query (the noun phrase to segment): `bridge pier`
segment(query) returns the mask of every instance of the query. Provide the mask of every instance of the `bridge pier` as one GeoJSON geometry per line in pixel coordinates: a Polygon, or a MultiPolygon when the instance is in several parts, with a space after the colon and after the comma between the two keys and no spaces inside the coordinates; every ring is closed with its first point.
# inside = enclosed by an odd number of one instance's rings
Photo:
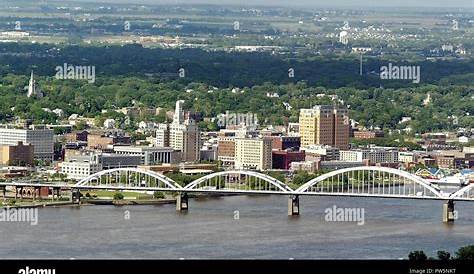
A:
{"type": "Polygon", "coordinates": [[[71,189],[71,199],[72,203],[75,203],[80,205],[81,204],[80,193],[79,189],[71,189]]]}
{"type": "Polygon", "coordinates": [[[53,200],[59,200],[60,196],[60,188],[58,187],[53,187],[52,196],[53,196],[53,200]]]}
{"type": "Polygon", "coordinates": [[[444,223],[454,222],[455,218],[454,201],[452,200],[448,200],[447,202],[443,204],[443,214],[442,218],[444,223]]]}
{"type": "Polygon", "coordinates": [[[297,195],[290,195],[288,201],[288,216],[294,216],[299,215],[300,212],[299,207],[299,196],[297,195]]]}
{"type": "Polygon", "coordinates": [[[176,203],[176,210],[179,211],[187,211],[188,209],[188,196],[186,192],[183,193],[179,192],[177,196],[176,203]]]}
{"type": "Polygon", "coordinates": [[[33,196],[32,198],[34,202],[36,200],[37,192],[39,192],[39,188],[38,187],[34,187],[33,192],[33,193],[32,197],[33,196]]]}

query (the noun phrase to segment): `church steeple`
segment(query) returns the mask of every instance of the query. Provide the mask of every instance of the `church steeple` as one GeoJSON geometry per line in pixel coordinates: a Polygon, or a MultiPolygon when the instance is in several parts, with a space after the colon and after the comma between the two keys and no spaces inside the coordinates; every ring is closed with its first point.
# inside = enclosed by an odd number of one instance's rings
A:
{"type": "Polygon", "coordinates": [[[39,86],[38,88],[34,79],[34,74],[32,70],[31,72],[31,76],[29,81],[27,97],[29,98],[32,97],[39,97],[39,98],[43,97],[43,94],[39,88],[39,86]]]}
{"type": "Polygon", "coordinates": [[[29,98],[35,95],[35,91],[36,87],[34,79],[33,71],[31,71],[31,76],[29,82],[27,97],[29,98]]]}

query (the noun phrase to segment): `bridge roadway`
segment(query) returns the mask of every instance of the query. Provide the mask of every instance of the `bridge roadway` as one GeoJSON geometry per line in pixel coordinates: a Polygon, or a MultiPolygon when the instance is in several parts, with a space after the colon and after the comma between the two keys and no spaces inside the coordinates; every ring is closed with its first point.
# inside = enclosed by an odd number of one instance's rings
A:
{"type": "Polygon", "coordinates": [[[236,194],[249,195],[288,195],[288,215],[300,215],[299,196],[303,195],[316,196],[331,196],[373,198],[420,199],[441,200],[445,202],[443,206],[443,222],[452,222],[456,217],[454,206],[454,201],[474,201],[471,191],[474,185],[465,186],[451,193],[445,193],[431,183],[419,177],[401,170],[382,167],[357,167],[333,171],[312,179],[295,190],[280,181],[265,174],[253,171],[239,170],[223,171],[210,174],[197,179],[185,186],[181,186],[166,176],[151,171],[133,168],[123,168],[100,171],[81,180],[77,184],[57,183],[21,182],[0,182],[0,190],[5,198],[7,186],[15,188],[15,198],[18,193],[23,196],[23,189],[34,189],[31,194],[35,200],[38,190],[44,187],[52,189],[53,199],[60,196],[62,190],[67,190],[71,192],[71,202],[80,203],[80,190],[143,191],[161,191],[178,193],[176,207],[178,211],[188,210],[188,193],[236,194]]]}

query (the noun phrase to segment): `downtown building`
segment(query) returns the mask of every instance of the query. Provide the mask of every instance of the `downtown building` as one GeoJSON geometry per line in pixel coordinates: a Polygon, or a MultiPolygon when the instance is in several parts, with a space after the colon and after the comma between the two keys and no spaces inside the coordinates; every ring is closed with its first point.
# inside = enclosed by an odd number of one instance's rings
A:
{"type": "Polygon", "coordinates": [[[170,124],[159,124],[156,133],[156,141],[155,145],[158,147],[171,147],[172,149],[180,151],[180,155],[181,161],[188,162],[195,162],[200,160],[200,132],[195,120],[190,117],[185,118],[182,108],[184,101],[180,100],[176,102],[175,112],[173,118],[173,122],[170,124]]]}
{"type": "Polygon", "coordinates": [[[34,163],[34,149],[33,145],[29,144],[24,144],[20,141],[17,145],[0,145],[0,165],[23,166],[27,165],[28,166],[32,166],[34,163]]]}
{"type": "Polygon", "coordinates": [[[340,150],[337,148],[326,145],[312,145],[302,148],[302,150],[304,150],[306,154],[306,160],[315,160],[319,159],[323,161],[332,161],[339,160],[340,154],[340,150]]]}
{"type": "Polygon", "coordinates": [[[327,145],[341,149],[349,149],[349,142],[350,126],[348,112],[347,108],[334,106],[322,105],[318,105],[310,109],[301,109],[299,119],[299,132],[301,139],[301,146],[320,145],[327,145]]]}
{"type": "Polygon", "coordinates": [[[124,155],[112,153],[90,153],[92,154],[70,155],[65,161],[61,162],[58,165],[61,174],[67,174],[67,178],[71,179],[80,180],[85,178],[102,170],[117,168],[135,168],[141,164],[141,157],[138,155],[124,155]]]}
{"type": "Polygon", "coordinates": [[[272,140],[269,138],[235,138],[235,169],[262,170],[267,170],[272,168],[272,140]]]}
{"type": "Polygon", "coordinates": [[[140,160],[140,165],[146,165],[169,164],[173,164],[179,162],[180,158],[180,153],[172,148],[168,147],[161,147],[139,146],[114,146],[113,151],[117,154],[122,155],[139,156],[140,160]]]}
{"type": "Polygon", "coordinates": [[[399,162],[399,153],[398,149],[386,148],[372,148],[368,149],[346,150],[340,150],[340,161],[356,162],[369,161],[370,164],[394,164],[399,162]]]}
{"type": "Polygon", "coordinates": [[[218,159],[222,164],[222,166],[229,168],[234,168],[235,164],[235,140],[236,136],[235,132],[228,132],[222,131],[218,133],[218,159]]]}
{"type": "Polygon", "coordinates": [[[53,161],[54,151],[54,135],[53,130],[48,129],[42,126],[33,126],[28,129],[18,129],[5,127],[0,129],[0,145],[9,145],[14,146],[21,142],[23,144],[29,144],[33,145],[34,155],[34,159],[38,160],[49,161],[53,161]]]}

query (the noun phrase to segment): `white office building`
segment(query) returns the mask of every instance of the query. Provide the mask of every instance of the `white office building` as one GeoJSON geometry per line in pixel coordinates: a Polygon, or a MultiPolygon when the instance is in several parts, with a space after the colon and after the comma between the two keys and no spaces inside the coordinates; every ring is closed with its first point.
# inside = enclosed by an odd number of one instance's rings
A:
{"type": "Polygon", "coordinates": [[[238,169],[263,170],[271,169],[272,165],[272,140],[268,138],[258,139],[260,138],[236,138],[235,141],[235,168],[238,169]]]}
{"type": "Polygon", "coordinates": [[[361,162],[365,160],[369,160],[371,164],[380,163],[398,163],[398,150],[394,149],[376,148],[369,149],[347,150],[340,150],[340,161],[346,161],[361,162]]]}
{"type": "Polygon", "coordinates": [[[412,152],[404,151],[400,151],[398,154],[398,158],[399,162],[404,163],[411,163],[415,162],[415,154],[412,152]]]}
{"type": "Polygon", "coordinates": [[[66,174],[68,179],[80,180],[85,178],[102,170],[102,165],[96,161],[90,156],[79,155],[65,161],[61,162],[58,165],[61,173],[66,174]]]}
{"type": "Polygon", "coordinates": [[[176,152],[173,148],[167,147],[161,147],[139,146],[114,146],[114,152],[118,154],[127,155],[137,155],[141,157],[141,162],[140,160],[141,165],[153,165],[165,163],[175,163],[179,162],[179,152],[176,152]]]}

